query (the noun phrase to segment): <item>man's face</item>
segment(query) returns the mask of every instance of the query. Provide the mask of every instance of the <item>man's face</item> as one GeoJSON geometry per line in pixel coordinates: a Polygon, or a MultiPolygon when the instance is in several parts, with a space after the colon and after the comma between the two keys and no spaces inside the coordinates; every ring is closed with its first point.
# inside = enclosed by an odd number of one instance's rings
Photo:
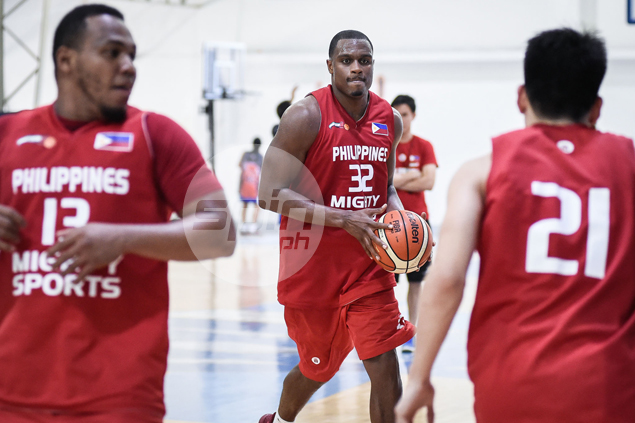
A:
{"type": "Polygon", "coordinates": [[[332,83],[339,91],[348,96],[357,98],[367,95],[368,91],[372,84],[374,63],[370,44],[367,40],[359,39],[343,39],[338,41],[332,58],[327,61],[329,71],[332,75],[332,83]]]}
{"type": "Polygon", "coordinates": [[[127,103],[136,77],[136,70],[133,64],[136,52],[136,47],[130,33],[122,21],[110,15],[101,15],[86,18],[86,29],[81,46],[78,50],[75,71],[73,76],[82,94],[78,101],[86,103],[86,107],[97,109],[103,118],[108,121],[121,121],[125,119],[127,103]]]}
{"type": "Polygon", "coordinates": [[[403,124],[403,133],[406,134],[410,133],[411,123],[415,116],[415,115],[407,104],[401,104],[394,107],[400,114],[402,118],[403,124]]]}

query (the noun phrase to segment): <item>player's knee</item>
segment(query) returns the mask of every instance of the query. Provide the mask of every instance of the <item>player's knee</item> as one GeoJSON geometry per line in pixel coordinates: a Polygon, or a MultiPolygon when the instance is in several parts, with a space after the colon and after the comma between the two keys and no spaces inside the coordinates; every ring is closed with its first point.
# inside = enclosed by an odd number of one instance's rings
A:
{"type": "Polygon", "coordinates": [[[395,349],[388,352],[364,361],[365,366],[371,382],[372,389],[378,389],[377,393],[382,397],[396,400],[402,393],[402,383],[399,369],[399,365],[395,349]]]}
{"type": "Polygon", "coordinates": [[[399,379],[399,364],[396,352],[396,350],[391,350],[387,352],[371,358],[363,360],[363,363],[371,379],[375,377],[387,379],[399,379]]]}

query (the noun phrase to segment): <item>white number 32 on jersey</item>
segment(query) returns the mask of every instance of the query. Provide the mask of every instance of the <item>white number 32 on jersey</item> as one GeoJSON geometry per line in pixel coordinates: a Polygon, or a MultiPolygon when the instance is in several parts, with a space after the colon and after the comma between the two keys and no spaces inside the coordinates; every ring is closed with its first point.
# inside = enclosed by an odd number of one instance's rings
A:
{"type": "MultiPolygon", "coordinates": [[[[581,225],[582,203],[580,196],[575,192],[551,182],[532,181],[531,190],[533,195],[543,197],[557,197],[560,201],[560,217],[542,219],[532,224],[528,230],[525,270],[529,273],[547,273],[571,276],[578,274],[579,263],[577,260],[571,260],[548,256],[550,234],[572,235],[577,232],[581,225]]],[[[584,276],[601,279],[605,276],[609,239],[610,217],[610,190],[606,188],[590,188],[588,195],[588,230],[586,246],[586,257],[584,271],[584,276]]]]}

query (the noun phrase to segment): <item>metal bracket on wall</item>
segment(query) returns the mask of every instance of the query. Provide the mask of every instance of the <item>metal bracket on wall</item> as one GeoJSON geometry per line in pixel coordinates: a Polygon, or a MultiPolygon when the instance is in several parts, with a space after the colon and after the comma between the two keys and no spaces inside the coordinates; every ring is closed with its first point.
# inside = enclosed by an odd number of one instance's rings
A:
{"type": "Polygon", "coordinates": [[[34,77],[36,77],[36,83],[34,101],[34,105],[39,104],[39,98],[40,92],[42,59],[48,11],[49,0],[42,0],[42,16],[40,28],[39,50],[36,54],[20,37],[13,32],[7,24],[7,19],[17,10],[29,1],[27,0],[21,0],[5,13],[4,10],[4,0],[0,0],[0,15],[2,19],[0,35],[0,111],[4,111],[5,104],[15,95],[34,77]],[[5,34],[11,38],[30,56],[35,60],[35,68],[23,78],[16,88],[9,94],[5,96],[4,75],[4,38],[5,34]]]}
{"type": "MultiPolygon", "coordinates": [[[[27,3],[35,1],[33,0],[20,0],[9,10],[5,14],[4,9],[4,0],[0,0],[0,14],[1,20],[0,24],[1,28],[0,33],[0,112],[4,111],[6,103],[23,89],[30,80],[35,77],[36,82],[33,107],[38,107],[40,102],[41,82],[42,58],[44,53],[45,39],[47,30],[49,3],[50,0],[42,0],[42,12],[40,28],[39,46],[37,52],[33,51],[15,32],[10,29],[8,22],[11,15],[27,3]],[[5,94],[4,73],[5,66],[4,59],[4,40],[5,34],[10,38],[30,56],[35,60],[35,68],[25,75],[19,84],[7,95],[5,94]]],[[[219,0],[126,0],[130,2],[193,8],[201,8],[219,0]]]]}

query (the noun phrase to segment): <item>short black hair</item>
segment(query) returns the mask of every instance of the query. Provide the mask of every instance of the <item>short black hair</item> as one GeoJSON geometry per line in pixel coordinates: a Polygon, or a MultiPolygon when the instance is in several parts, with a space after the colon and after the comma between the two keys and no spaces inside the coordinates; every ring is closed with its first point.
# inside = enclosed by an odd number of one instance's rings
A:
{"type": "Polygon", "coordinates": [[[56,53],[61,46],[65,46],[76,50],[80,47],[84,33],[86,29],[86,18],[99,15],[110,15],[123,21],[124,17],[122,13],[113,7],[101,4],[88,4],[79,6],[73,9],[62,18],[55,31],[53,45],[53,59],[55,64],[55,59],[56,53]]]}
{"type": "Polygon", "coordinates": [[[416,110],[416,106],[415,101],[411,96],[407,95],[399,95],[392,101],[391,106],[393,107],[400,106],[398,105],[406,104],[411,110],[414,114],[416,110]]]}
{"type": "Polygon", "coordinates": [[[253,141],[253,145],[258,145],[258,146],[262,144],[260,138],[256,137],[253,141]]]}
{"type": "Polygon", "coordinates": [[[371,52],[374,52],[373,44],[367,36],[361,32],[356,30],[343,30],[336,34],[332,39],[329,46],[329,58],[333,59],[333,55],[336,47],[339,40],[346,39],[354,39],[365,40],[369,42],[371,48],[371,52]]]}
{"type": "Polygon", "coordinates": [[[287,109],[291,106],[291,102],[287,100],[283,101],[278,105],[276,110],[279,117],[280,118],[282,118],[282,116],[287,109]]]}
{"type": "Polygon", "coordinates": [[[604,41],[594,33],[586,32],[581,33],[569,28],[561,28],[542,32],[529,40],[524,59],[525,88],[530,104],[539,117],[554,119],[568,118],[578,123],[588,114],[597,98],[599,89],[607,68],[607,55],[604,41]]]}

